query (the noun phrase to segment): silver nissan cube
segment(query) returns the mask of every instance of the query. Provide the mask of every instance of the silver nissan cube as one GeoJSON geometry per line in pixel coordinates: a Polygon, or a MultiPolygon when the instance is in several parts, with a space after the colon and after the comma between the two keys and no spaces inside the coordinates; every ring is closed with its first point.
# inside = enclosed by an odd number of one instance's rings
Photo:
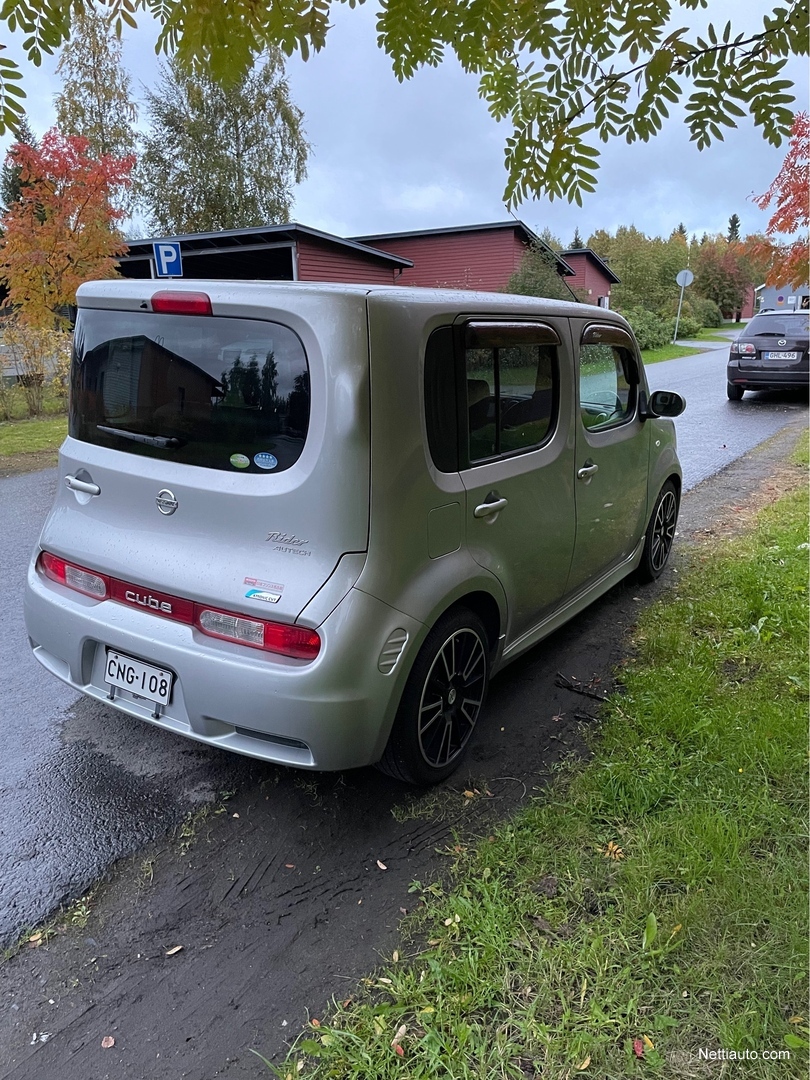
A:
{"type": "Polygon", "coordinates": [[[25,601],[26,625],[34,654],[44,667],[79,691],[139,719],[220,748],[303,769],[338,770],[374,763],[402,781],[425,785],[443,780],[459,765],[480,718],[490,677],[632,572],[652,581],[665,567],[675,532],[682,481],[672,417],[683,411],[683,398],[663,391],[650,395],[635,340],[622,317],[592,306],[512,296],[385,286],[206,281],[120,281],[85,284],[79,290],[71,379],[69,434],[60,452],[58,493],[30,565],[25,601]]]}

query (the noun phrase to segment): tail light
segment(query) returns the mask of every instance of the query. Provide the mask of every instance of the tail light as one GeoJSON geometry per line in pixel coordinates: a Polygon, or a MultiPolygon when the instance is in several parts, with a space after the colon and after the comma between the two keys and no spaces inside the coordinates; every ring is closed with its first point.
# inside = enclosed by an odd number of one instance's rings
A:
{"type": "Polygon", "coordinates": [[[99,600],[110,599],[128,606],[135,606],[173,621],[193,625],[206,635],[297,659],[314,660],[320,652],[321,640],[317,632],[308,628],[256,619],[244,614],[224,611],[161,592],[157,592],[100,574],[43,551],[39,556],[37,567],[45,576],[59,584],[99,600]]]}
{"type": "Polygon", "coordinates": [[[50,579],[69,588],[99,600],[106,599],[109,594],[109,578],[43,551],[39,557],[38,564],[42,572],[50,579]]]}
{"type": "Polygon", "coordinates": [[[243,615],[210,608],[197,604],[195,608],[195,624],[204,634],[299,659],[313,660],[318,654],[320,649],[320,637],[316,632],[307,628],[255,619],[243,615]]]}
{"type": "Polygon", "coordinates": [[[731,354],[742,355],[755,355],[757,350],[755,345],[750,342],[733,342],[730,350],[731,354]]]}

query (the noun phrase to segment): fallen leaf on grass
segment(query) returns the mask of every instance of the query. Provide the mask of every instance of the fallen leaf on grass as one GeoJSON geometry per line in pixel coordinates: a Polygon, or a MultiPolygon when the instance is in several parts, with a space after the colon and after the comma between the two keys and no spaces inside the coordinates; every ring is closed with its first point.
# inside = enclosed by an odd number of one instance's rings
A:
{"type": "Polygon", "coordinates": [[[654,1049],[654,1044],[650,1038],[646,1035],[641,1036],[647,1049],[654,1049]]]}
{"type": "Polygon", "coordinates": [[[400,954],[399,954],[398,950],[394,950],[392,957],[393,962],[398,962],[400,954]]]}
{"type": "Polygon", "coordinates": [[[321,1024],[320,1021],[316,1018],[312,1018],[310,1022],[313,1027],[318,1028],[322,1025],[321,1024]]]}
{"type": "Polygon", "coordinates": [[[577,1067],[577,1071],[583,1071],[587,1069],[591,1062],[591,1057],[589,1054],[577,1067]]]}
{"type": "Polygon", "coordinates": [[[610,841],[605,848],[601,849],[601,853],[606,857],[617,861],[623,859],[625,856],[623,849],[613,841],[610,841]]]}
{"type": "Polygon", "coordinates": [[[407,1026],[403,1023],[397,1030],[391,1043],[391,1045],[398,1053],[402,1050],[399,1044],[407,1031],[407,1026]]]}
{"type": "Polygon", "coordinates": [[[176,945],[167,951],[165,954],[167,957],[175,955],[184,949],[184,945],[176,945]]]}
{"type": "Polygon", "coordinates": [[[393,1047],[395,1051],[400,1057],[404,1057],[404,1050],[401,1045],[398,1044],[393,1047]]]}
{"type": "Polygon", "coordinates": [[[793,1024],[798,1024],[804,1022],[804,1018],[800,1016],[793,1016],[789,1018],[788,1023],[793,1024]]]}
{"type": "Polygon", "coordinates": [[[110,1036],[105,1036],[101,1041],[102,1048],[106,1049],[111,1048],[115,1045],[115,1041],[114,1037],[110,1036]]]}
{"type": "Polygon", "coordinates": [[[388,866],[378,859],[376,862],[377,867],[381,870],[385,871],[389,867],[386,867],[388,866]]]}
{"type": "Polygon", "coordinates": [[[642,1058],[644,1055],[644,1045],[641,1039],[637,1038],[633,1042],[633,1052],[637,1058],[642,1058]]]}

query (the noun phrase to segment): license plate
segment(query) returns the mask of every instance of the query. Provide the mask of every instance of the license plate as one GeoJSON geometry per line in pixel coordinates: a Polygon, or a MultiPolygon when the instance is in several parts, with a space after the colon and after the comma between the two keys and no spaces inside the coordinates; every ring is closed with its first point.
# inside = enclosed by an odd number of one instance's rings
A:
{"type": "Polygon", "coordinates": [[[777,360],[794,361],[798,359],[798,353],[795,351],[769,351],[764,353],[764,359],[769,360],[777,360]]]}
{"type": "Polygon", "coordinates": [[[148,664],[108,648],[106,654],[105,679],[112,686],[126,690],[137,696],[166,706],[170,700],[173,676],[171,672],[148,664]]]}

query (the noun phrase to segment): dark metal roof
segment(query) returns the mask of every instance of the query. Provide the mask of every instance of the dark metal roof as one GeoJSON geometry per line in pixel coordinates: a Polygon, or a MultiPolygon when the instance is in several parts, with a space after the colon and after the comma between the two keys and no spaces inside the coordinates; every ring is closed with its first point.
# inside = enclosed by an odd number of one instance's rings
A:
{"type": "Polygon", "coordinates": [[[514,219],[506,221],[460,226],[454,226],[423,230],[373,234],[353,237],[354,242],[362,243],[388,241],[421,237],[510,229],[524,233],[526,241],[530,244],[535,244],[553,254],[564,276],[572,276],[576,273],[557,252],[521,221],[514,219]]]}
{"type": "Polygon", "coordinates": [[[184,255],[201,254],[215,250],[270,247],[285,243],[292,244],[302,236],[313,238],[339,247],[348,248],[367,258],[389,263],[402,268],[413,267],[412,261],[366,245],[357,241],[347,239],[296,223],[288,223],[214,232],[144,238],[128,241],[129,253],[121,258],[121,262],[152,257],[152,244],[167,241],[181,242],[184,255]]]}
{"type": "Polygon", "coordinates": [[[612,270],[605,261],[601,258],[590,248],[571,248],[561,253],[562,256],[570,257],[576,255],[584,255],[597,266],[608,280],[612,283],[618,284],[622,281],[612,270]]]}

